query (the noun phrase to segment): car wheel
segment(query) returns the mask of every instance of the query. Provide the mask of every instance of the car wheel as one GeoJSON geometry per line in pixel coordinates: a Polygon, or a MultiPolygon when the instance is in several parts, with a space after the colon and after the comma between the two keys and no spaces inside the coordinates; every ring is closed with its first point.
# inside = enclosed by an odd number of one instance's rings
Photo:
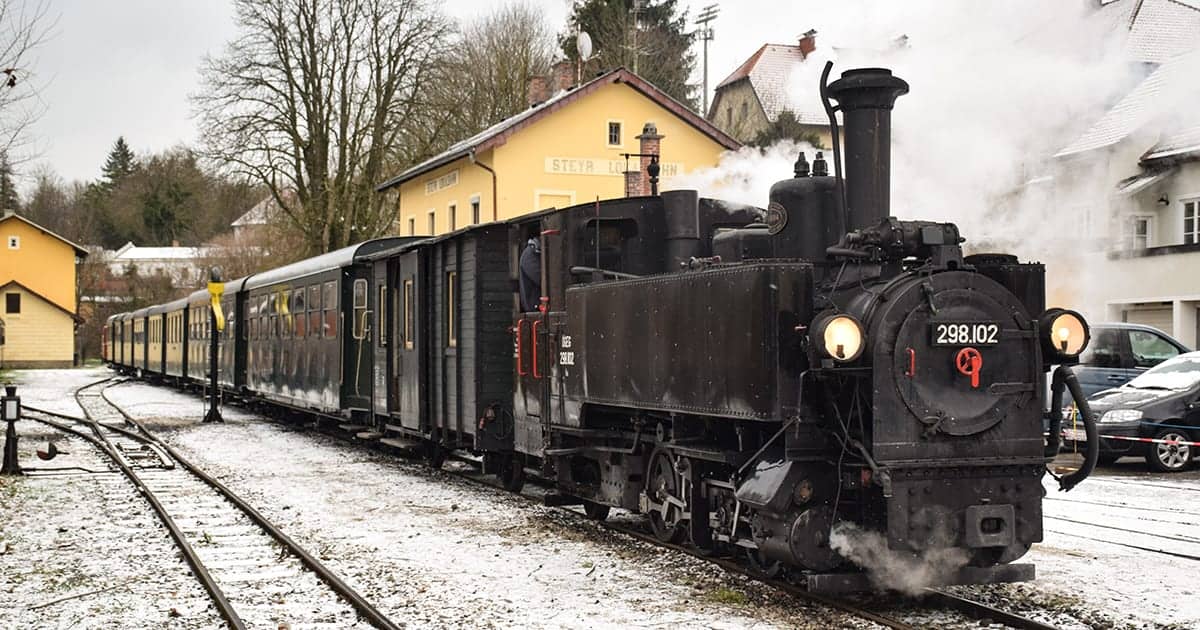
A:
{"type": "MultiPolygon", "coordinates": [[[[1194,448],[1183,444],[1161,443],[1152,443],[1146,455],[1147,462],[1152,469],[1159,472],[1178,472],[1187,468],[1193,458],[1194,448]]],[[[1156,435],[1156,439],[1171,442],[1190,442],[1190,437],[1181,430],[1173,429],[1166,429],[1161,431],[1156,435]]]]}

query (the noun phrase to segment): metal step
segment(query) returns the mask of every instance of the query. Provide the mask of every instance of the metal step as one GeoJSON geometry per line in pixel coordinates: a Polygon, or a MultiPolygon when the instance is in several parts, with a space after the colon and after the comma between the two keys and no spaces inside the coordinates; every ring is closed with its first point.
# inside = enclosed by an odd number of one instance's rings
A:
{"type": "Polygon", "coordinates": [[[369,428],[367,425],[346,423],[344,424],[339,424],[338,428],[345,431],[359,432],[369,428]]]}
{"type": "Polygon", "coordinates": [[[382,437],[384,435],[382,433],[375,431],[365,431],[363,432],[356,433],[355,438],[363,440],[374,440],[382,437]]]}
{"type": "Polygon", "coordinates": [[[421,448],[421,443],[416,441],[393,437],[388,437],[379,439],[380,443],[400,449],[405,450],[415,450],[421,448]]]}

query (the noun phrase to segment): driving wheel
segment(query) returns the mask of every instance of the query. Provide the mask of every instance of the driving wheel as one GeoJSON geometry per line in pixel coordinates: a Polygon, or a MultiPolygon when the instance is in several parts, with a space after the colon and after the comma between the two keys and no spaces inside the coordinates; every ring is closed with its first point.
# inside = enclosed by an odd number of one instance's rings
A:
{"type": "Polygon", "coordinates": [[[674,543],[680,540],[684,531],[679,521],[679,507],[668,501],[670,497],[678,498],[680,494],[678,476],[668,452],[657,450],[650,459],[646,480],[646,494],[652,501],[662,505],[661,509],[652,508],[648,515],[654,536],[663,542],[674,543]]]}

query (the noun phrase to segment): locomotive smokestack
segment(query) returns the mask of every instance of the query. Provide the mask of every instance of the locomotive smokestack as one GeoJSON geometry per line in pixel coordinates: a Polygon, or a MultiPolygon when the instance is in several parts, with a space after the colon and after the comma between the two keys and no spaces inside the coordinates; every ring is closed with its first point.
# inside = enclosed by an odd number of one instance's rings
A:
{"type": "Polygon", "coordinates": [[[846,71],[828,87],[829,95],[837,101],[843,114],[847,214],[846,230],[851,230],[871,226],[890,215],[890,183],[891,113],[895,100],[910,89],[904,80],[893,76],[890,70],[879,68],[864,68],[846,71]]]}

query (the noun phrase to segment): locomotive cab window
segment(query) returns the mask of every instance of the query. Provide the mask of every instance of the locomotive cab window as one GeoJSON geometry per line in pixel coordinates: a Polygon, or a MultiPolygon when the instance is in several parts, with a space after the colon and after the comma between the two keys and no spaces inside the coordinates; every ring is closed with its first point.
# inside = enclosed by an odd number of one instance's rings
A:
{"type": "Polygon", "coordinates": [[[369,312],[368,307],[367,281],[364,279],[356,279],[353,284],[353,335],[355,339],[361,340],[365,338],[368,324],[367,319],[369,312]]]}
{"type": "Polygon", "coordinates": [[[630,265],[629,254],[629,242],[637,236],[638,231],[636,221],[632,219],[592,219],[587,222],[581,232],[580,244],[578,256],[581,265],[611,271],[627,272],[630,265]]]}
{"type": "Polygon", "coordinates": [[[458,330],[457,321],[457,299],[458,295],[457,278],[457,273],[454,271],[449,271],[446,277],[446,295],[447,347],[456,347],[458,330]]]}

